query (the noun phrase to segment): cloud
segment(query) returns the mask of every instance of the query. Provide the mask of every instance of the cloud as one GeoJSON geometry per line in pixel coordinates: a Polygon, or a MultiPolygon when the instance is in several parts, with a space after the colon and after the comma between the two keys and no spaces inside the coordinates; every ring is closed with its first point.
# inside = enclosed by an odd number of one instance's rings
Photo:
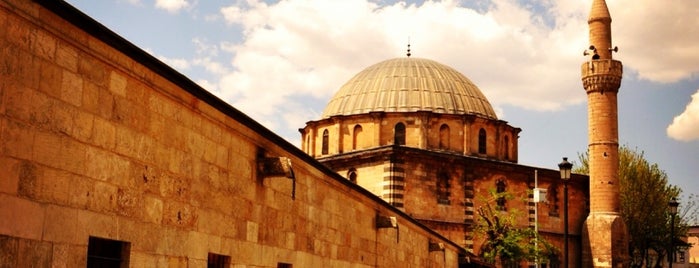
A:
{"type": "Polygon", "coordinates": [[[668,136],[676,140],[683,141],[699,140],[699,89],[697,92],[692,95],[692,99],[685,109],[682,113],[674,117],[673,121],[667,128],[667,132],[668,136]]]}
{"type": "Polygon", "coordinates": [[[616,56],[623,61],[625,65],[637,71],[639,78],[657,82],[669,83],[689,78],[699,73],[699,41],[699,20],[695,17],[699,12],[699,1],[691,0],[677,0],[669,4],[667,2],[650,0],[625,0],[623,1],[607,1],[613,18],[613,33],[615,37],[614,44],[619,47],[620,51],[616,56]]]}
{"type": "Polygon", "coordinates": [[[179,70],[182,71],[189,69],[191,67],[191,63],[186,59],[182,58],[170,58],[162,56],[156,56],[159,60],[174,68],[179,70]]]}
{"type": "Polygon", "coordinates": [[[130,4],[137,6],[141,6],[142,4],[141,0],[122,0],[130,4]]]}
{"type": "MultiPolygon", "coordinates": [[[[407,42],[410,37],[414,57],[430,58],[454,67],[473,80],[496,105],[510,104],[540,110],[558,109],[567,103],[579,103],[585,100],[577,69],[569,66],[577,66],[583,59],[578,48],[586,43],[579,33],[585,20],[557,22],[554,30],[526,8],[505,0],[495,1],[490,10],[478,11],[460,6],[458,1],[428,1],[420,5],[400,2],[381,6],[368,1],[347,1],[339,2],[304,0],[292,0],[271,4],[249,0],[246,5],[238,5],[221,8],[221,12],[227,23],[242,26],[245,41],[226,48],[235,54],[231,64],[236,70],[223,76],[218,87],[218,94],[255,118],[281,113],[291,97],[300,95],[327,100],[351,76],[374,63],[391,58],[404,56],[407,42]],[[561,89],[572,89],[578,87],[577,95],[561,89]]],[[[562,16],[570,16],[570,8],[555,10],[562,16]]]]}
{"type": "Polygon", "coordinates": [[[185,0],[156,0],[155,4],[156,8],[164,9],[168,12],[172,13],[176,13],[180,11],[182,9],[186,8],[191,5],[185,0]]]}
{"type": "MultiPolygon", "coordinates": [[[[429,1],[419,4],[409,4],[404,2],[359,0],[355,1],[293,0],[268,3],[257,0],[245,0],[219,9],[219,15],[228,26],[242,29],[242,41],[210,43],[202,39],[193,40],[197,49],[197,57],[187,62],[193,66],[203,67],[210,75],[204,84],[217,95],[262,123],[275,130],[299,128],[299,122],[317,119],[328,99],[348,80],[363,69],[382,60],[405,56],[407,41],[411,41],[413,57],[429,58],[453,67],[471,79],[483,92],[499,112],[506,105],[532,110],[548,111],[560,109],[568,105],[584,103],[586,99],[580,80],[579,66],[587,59],[581,53],[588,45],[587,15],[592,2],[575,0],[539,1],[532,5],[513,0],[494,0],[475,9],[463,6],[462,1],[429,1]],[[289,114],[301,115],[290,119],[289,114]]],[[[614,56],[624,62],[627,73],[655,82],[672,82],[691,77],[699,71],[699,27],[699,21],[692,20],[699,6],[699,1],[681,0],[672,5],[646,0],[607,1],[613,17],[614,44],[622,49],[614,56]]]]}

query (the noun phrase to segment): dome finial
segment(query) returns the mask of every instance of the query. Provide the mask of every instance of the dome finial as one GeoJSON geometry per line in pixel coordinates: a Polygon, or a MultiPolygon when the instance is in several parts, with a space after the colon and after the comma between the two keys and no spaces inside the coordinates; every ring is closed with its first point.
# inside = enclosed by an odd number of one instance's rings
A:
{"type": "Polygon", "coordinates": [[[407,57],[410,57],[411,56],[410,41],[410,36],[408,39],[407,50],[407,54],[406,52],[407,57]]]}

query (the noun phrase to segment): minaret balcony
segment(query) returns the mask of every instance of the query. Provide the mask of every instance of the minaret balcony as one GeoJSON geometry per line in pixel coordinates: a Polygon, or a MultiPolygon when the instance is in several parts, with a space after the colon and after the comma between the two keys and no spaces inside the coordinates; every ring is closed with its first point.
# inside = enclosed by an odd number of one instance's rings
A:
{"type": "Polygon", "coordinates": [[[581,67],[581,74],[584,88],[588,93],[596,91],[604,92],[607,91],[612,91],[617,92],[620,86],[623,70],[623,66],[620,61],[609,59],[603,59],[601,60],[591,60],[582,64],[581,67]]]}

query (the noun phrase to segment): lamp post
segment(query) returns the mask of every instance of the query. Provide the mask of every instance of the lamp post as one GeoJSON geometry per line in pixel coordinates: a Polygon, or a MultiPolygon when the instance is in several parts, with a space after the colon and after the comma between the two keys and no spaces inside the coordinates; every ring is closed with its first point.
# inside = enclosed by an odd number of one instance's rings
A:
{"type": "Polygon", "coordinates": [[[668,204],[669,211],[671,218],[671,222],[670,243],[670,247],[668,259],[669,263],[669,267],[672,268],[674,260],[674,220],[677,213],[677,211],[679,204],[679,203],[674,196],[668,204]]]}
{"type": "Polygon", "coordinates": [[[567,161],[567,157],[563,157],[563,162],[559,163],[558,165],[560,172],[561,179],[564,185],[564,268],[568,268],[568,182],[571,176],[571,172],[573,164],[567,161]]]}

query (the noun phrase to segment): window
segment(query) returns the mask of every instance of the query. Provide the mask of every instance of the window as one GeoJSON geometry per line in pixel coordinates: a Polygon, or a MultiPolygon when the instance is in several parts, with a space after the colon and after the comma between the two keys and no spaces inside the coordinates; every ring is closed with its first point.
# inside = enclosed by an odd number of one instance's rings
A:
{"type": "Polygon", "coordinates": [[[353,133],[352,150],[360,149],[363,147],[358,143],[362,142],[362,138],[361,135],[363,130],[361,126],[360,125],[356,125],[354,128],[353,133]]]}
{"type": "Polygon", "coordinates": [[[486,142],[486,132],[482,127],[479,131],[478,138],[478,150],[479,154],[485,154],[487,153],[486,148],[487,143],[486,142]]]}
{"type": "Polygon", "coordinates": [[[497,196],[496,205],[497,205],[496,209],[499,210],[506,210],[506,196],[505,198],[506,186],[505,182],[502,178],[496,182],[496,190],[497,196]]]}
{"type": "Polygon", "coordinates": [[[439,135],[439,149],[448,149],[450,145],[450,129],[448,125],[447,124],[443,124],[440,128],[439,135]]]}
{"type": "Polygon", "coordinates": [[[208,253],[207,264],[207,268],[225,268],[229,266],[230,262],[230,257],[228,256],[211,253],[208,253]]]}
{"type": "Polygon", "coordinates": [[[311,136],[312,135],[307,135],[306,140],[306,148],[305,148],[307,153],[312,153],[311,151],[313,147],[311,141],[312,143],[311,136]]]}
{"type": "Polygon", "coordinates": [[[394,142],[395,145],[405,145],[406,143],[406,129],[404,124],[403,123],[399,123],[395,125],[394,142]]]}
{"type": "Polygon", "coordinates": [[[324,155],[328,154],[329,138],[329,133],[327,129],[325,130],[324,131],[322,137],[322,150],[321,154],[324,155]]]}
{"type": "Polygon", "coordinates": [[[559,203],[558,192],[558,188],[556,184],[552,184],[548,189],[547,197],[549,204],[549,216],[559,217],[559,206],[558,201],[559,203]]]}
{"type": "Polygon", "coordinates": [[[278,263],[277,268],[291,268],[293,267],[292,264],[286,263],[278,263]]]}
{"type": "Polygon", "coordinates": [[[356,184],[357,182],[357,172],[355,168],[350,168],[350,170],[348,172],[347,178],[352,182],[356,184]]]}
{"type": "Polygon", "coordinates": [[[509,136],[505,136],[504,139],[504,156],[505,160],[509,160],[509,155],[510,147],[509,140],[509,136]]]}
{"type": "Polygon", "coordinates": [[[114,268],[129,267],[129,252],[130,244],[127,242],[93,237],[89,237],[87,259],[87,267],[114,268]]]}
{"type": "Polygon", "coordinates": [[[451,203],[449,199],[450,195],[450,191],[449,176],[446,172],[443,171],[438,173],[436,185],[437,195],[437,200],[438,204],[443,204],[447,205],[451,203]]]}

